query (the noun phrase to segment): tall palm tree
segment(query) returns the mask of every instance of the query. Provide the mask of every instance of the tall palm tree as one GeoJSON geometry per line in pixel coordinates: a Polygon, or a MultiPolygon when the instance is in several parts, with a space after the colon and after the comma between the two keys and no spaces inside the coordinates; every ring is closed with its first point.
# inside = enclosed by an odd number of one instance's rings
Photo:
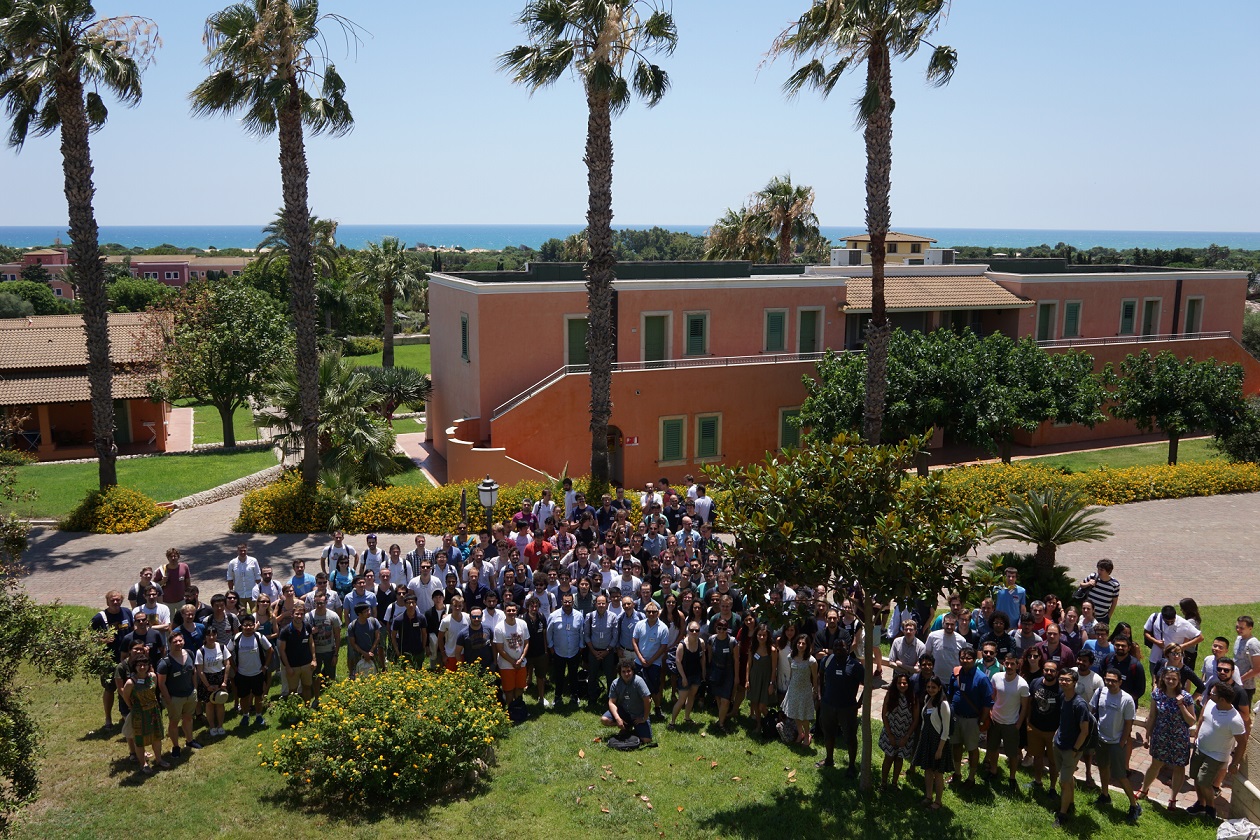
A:
{"type": "Polygon", "coordinates": [[[109,115],[99,90],[106,89],[126,105],[136,105],[141,99],[141,73],[160,44],[156,25],[149,19],[129,16],[98,19],[89,0],[0,0],[0,97],[11,120],[8,145],[20,151],[29,135],[46,136],[60,129],[64,185],[69,217],[70,259],[75,268],[77,298],[81,303],[86,337],[94,448],[98,459],[99,484],[102,489],[117,483],[114,448],[114,419],[105,274],[93,204],[94,188],[89,133],[102,127],[109,115]]]}
{"type": "MultiPolygon", "coordinates": [[[[810,54],[814,57],[795,70],[784,85],[788,94],[794,96],[807,87],[817,89],[826,98],[847,70],[856,65],[866,65],[865,89],[857,101],[858,123],[863,127],[866,152],[866,218],[872,262],[872,314],[866,328],[867,368],[863,435],[872,446],[880,442],[885,398],[888,342],[891,330],[887,320],[884,292],[885,247],[891,220],[889,193],[892,158],[892,125],[891,60],[911,58],[940,24],[949,0],[815,0],[807,11],[775,40],[770,51],[771,58],[786,54],[796,60],[810,54]]],[[[958,54],[949,46],[935,46],[927,68],[927,80],[936,87],[946,84],[953,74],[958,54]]]]}
{"type": "Polygon", "coordinates": [[[771,237],[777,245],[777,261],[780,265],[792,262],[794,242],[807,242],[819,235],[818,219],[813,210],[815,193],[812,187],[792,184],[790,174],[770,179],[766,186],[754,194],[751,209],[751,221],[755,229],[771,237]]]}
{"type": "Polygon", "coordinates": [[[356,285],[362,290],[380,297],[383,307],[384,322],[382,368],[394,367],[394,352],[395,300],[407,298],[420,288],[416,271],[407,258],[405,244],[395,237],[384,237],[380,243],[369,242],[365,251],[360,254],[360,270],[355,277],[356,285]]]}
{"type": "Polygon", "coordinates": [[[353,118],[344,97],[345,84],[322,52],[321,24],[332,21],[353,35],[350,23],[337,16],[320,15],[317,0],[252,0],[235,4],[207,18],[204,37],[208,52],[205,61],[212,72],[190,95],[194,116],[243,112],[241,122],[248,133],[260,136],[278,133],[284,209],[282,231],[289,248],[288,276],[296,342],[295,357],[302,413],[301,434],[303,448],[302,479],[312,486],[319,480],[318,428],[319,418],[317,312],[308,193],[309,170],[306,158],[304,129],[316,134],[344,135],[353,129],[353,118]]]}
{"type": "Polygon", "coordinates": [[[678,39],[673,19],[658,0],[530,0],[518,19],[530,42],[500,56],[500,67],[533,91],[551,85],[572,69],[584,83],[588,111],[585,159],[588,175],[587,235],[590,252],[585,268],[588,297],[587,343],[590,372],[591,481],[594,487],[606,486],[609,478],[607,432],[611,411],[611,386],[616,334],[612,316],[615,263],[612,228],[612,116],[625,110],[635,93],[651,107],[660,102],[670,83],[664,70],[647,60],[648,53],[672,53],[678,39]]]}
{"type": "MultiPolygon", "coordinates": [[[[309,220],[309,228],[311,240],[311,257],[315,273],[319,276],[330,276],[336,271],[336,261],[339,255],[337,249],[336,236],[339,224],[336,220],[321,218],[311,213],[309,220]]],[[[271,222],[262,229],[266,237],[255,247],[259,252],[267,251],[261,258],[261,263],[265,267],[281,256],[288,257],[290,250],[287,238],[284,234],[284,220],[285,212],[282,207],[271,222]]]]}
{"type": "Polygon", "coordinates": [[[776,252],[775,243],[759,229],[751,208],[746,205],[737,210],[728,208],[707,232],[704,245],[703,260],[746,260],[756,263],[767,263],[774,259],[776,252]]]}

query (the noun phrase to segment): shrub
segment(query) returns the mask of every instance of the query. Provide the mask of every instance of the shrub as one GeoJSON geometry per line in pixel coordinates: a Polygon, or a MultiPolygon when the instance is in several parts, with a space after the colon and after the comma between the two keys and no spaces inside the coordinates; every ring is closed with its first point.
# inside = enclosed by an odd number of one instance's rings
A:
{"type": "Polygon", "coordinates": [[[273,768],[296,787],[324,799],[429,803],[434,791],[461,784],[476,763],[509,728],[508,719],[496,697],[493,681],[479,666],[467,666],[456,672],[399,669],[335,684],[321,696],[321,708],[276,740],[269,750],[260,746],[261,766],[273,768]]]}
{"type": "Polygon", "coordinates": [[[35,463],[38,459],[33,453],[25,452],[13,449],[0,448],[0,467],[7,466],[23,466],[35,463]]]}
{"type": "Polygon", "coordinates": [[[90,491],[83,500],[62,522],[60,526],[63,530],[99,533],[131,533],[146,530],[162,519],[167,513],[154,500],[135,490],[114,485],[104,491],[96,490],[90,491]]]}
{"type": "Polygon", "coordinates": [[[234,525],[234,531],[250,533],[301,533],[324,532],[333,516],[342,514],[341,506],[335,494],[323,487],[312,489],[303,484],[297,471],[288,471],[276,482],[245,494],[242,500],[240,514],[234,525]]]}
{"type": "Polygon", "coordinates": [[[344,338],[342,353],[347,356],[357,356],[372,355],[383,351],[383,340],[369,337],[356,337],[352,336],[344,338]]]}
{"type": "MultiPolygon", "coordinates": [[[[466,491],[466,512],[471,531],[476,532],[484,526],[485,515],[477,494],[477,483],[465,482],[441,487],[399,486],[378,487],[368,491],[349,517],[350,528],[358,533],[373,530],[407,533],[441,534],[454,531],[460,520],[461,491],[466,491]]],[[[493,513],[495,522],[509,520],[518,511],[522,500],[537,501],[548,484],[535,481],[525,481],[514,484],[501,486],[493,513]]]]}
{"type": "Polygon", "coordinates": [[[1066,566],[1056,565],[1050,571],[1037,563],[1035,554],[1011,552],[989,554],[987,559],[976,563],[972,574],[981,575],[990,581],[985,594],[990,594],[995,586],[1002,586],[1003,570],[1008,567],[1017,568],[1019,584],[1026,589],[1030,603],[1035,600],[1044,600],[1045,595],[1054,593],[1065,608],[1074,602],[1072,597],[1076,589],[1076,584],[1066,566]]]}

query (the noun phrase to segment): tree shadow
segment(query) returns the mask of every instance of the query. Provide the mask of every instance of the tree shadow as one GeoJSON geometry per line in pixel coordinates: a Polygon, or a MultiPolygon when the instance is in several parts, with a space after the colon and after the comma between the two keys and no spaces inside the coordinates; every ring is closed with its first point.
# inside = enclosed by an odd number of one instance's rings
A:
{"type": "Polygon", "coordinates": [[[386,821],[399,822],[422,819],[436,806],[441,807],[458,801],[477,798],[488,793],[491,787],[489,773],[480,774],[474,784],[448,794],[425,792],[420,801],[405,803],[382,805],[375,799],[367,803],[351,803],[341,798],[313,795],[311,791],[288,785],[279,791],[259,796],[261,801],[289,812],[321,817],[341,827],[376,826],[386,821]]]}

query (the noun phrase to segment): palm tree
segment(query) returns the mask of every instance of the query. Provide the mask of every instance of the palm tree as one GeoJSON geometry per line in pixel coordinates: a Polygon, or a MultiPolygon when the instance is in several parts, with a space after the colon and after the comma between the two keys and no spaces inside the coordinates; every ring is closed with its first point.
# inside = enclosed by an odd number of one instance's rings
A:
{"type": "Polygon", "coordinates": [[[588,176],[587,236],[590,252],[585,268],[588,296],[588,324],[587,341],[590,375],[591,482],[594,488],[606,486],[609,478],[607,432],[611,411],[611,385],[616,333],[612,315],[612,284],[615,272],[612,226],[612,116],[625,110],[635,93],[651,107],[659,103],[670,84],[666,72],[646,58],[648,53],[672,53],[678,39],[672,16],[655,0],[529,0],[518,20],[530,41],[500,56],[500,67],[533,91],[549,86],[571,70],[583,81],[588,108],[585,159],[588,176]]]}
{"type": "Polygon", "coordinates": [[[746,260],[756,263],[768,263],[775,256],[775,243],[758,228],[750,207],[746,205],[737,210],[728,208],[707,232],[704,245],[703,260],[746,260]]]}
{"type": "Polygon", "coordinates": [[[792,184],[790,175],[772,178],[763,189],[754,194],[750,217],[754,229],[772,238],[777,246],[777,263],[786,264],[792,262],[794,242],[805,242],[819,236],[818,217],[812,212],[815,195],[812,187],[792,184]]]}
{"type": "Polygon", "coordinates": [[[1041,569],[1049,573],[1055,567],[1057,546],[1080,541],[1090,542],[1102,540],[1113,535],[1095,509],[1091,509],[1086,499],[1077,492],[1052,487],[1044,491],[1032,490],[1025,495],[1011,494],[1008,501],[1008,507],[997,513],[992,539],[1010,539],[1037,545],[1036,562],[1041,569]]]}
{"type": "MultiPolygon", "coordinates": [[[[321,218],[311,213],[309,220],[309,228],[311,240],[311,257],[316,275],[323,277],[330,276],[336,272],[336,261],[339,255],[337,249],[336,236],[339,224],[336,220],[321,218]]],[[[284,234],[284,208],[277,211],[274,220],[263,228],[264,238],[255,248],[260,252],[266,251],[260,261],[264,268],[280,257],[288,257],[290,250],[288,241],[284,234]]]]}
{"type": "Polygon", "coordinates": [[[315,485],[319,478],[318,436],[319,420],[317,313],[308,194],[309,170],[305,153],[304,128],[315,134],[345,135],[353,128],[353,118],[344,97],[345,84],[322,52],[320,25],[330,19],[352,35],[351,25],[344,18],[320,15],[317,0],[253,0],[235,4],[208,17],[204,34],[211,73],[190,95],[194,115],[243,113],[241,120],[246,132],[260,136],[278,133],[284,209],[282,231],[289,248],[288,276],[296,342],[295,355],[301,402],[302,478],[307,485],[315,485]]]}
{"type": "MultiPolygon", "coordinates": [[[[865,63],[866,78],[862,96],[857,100],[858,122],[863,128],[867,159],[866,178],[866,218],[872,262],[872,314],[866,328],[867,370],[864,412],[864,439],[873,446],[880,442],[885,397],[888,341],[891,330],[887,320],[884,292],[885,247],[891,220],[890,198],[892,118],[891,61],[912,57],[940,23],[949,0],[815,0],[807,11],[775,40],[770,51],[771,58],[786,54],[797,60],[810,53],[815,57],[793,71],[784,87],[792,97],[809,86],[827,97],[847,70],[865,63]]],[[[947,46],[935,46],[927,68],[927,80],[937,87],[948,83],[958,60],[956,51],[947,46]]]]}
{"type": "Polygon", "coordinates": [[[89,133],[102,127],[109,114],[99,91],[103,88],[131,107],[141,100],[141,73],[160,44],[156,26],[150,19],[130,16],[95,19],[95,10],[89,0],[0,0],[0,97],[11,120],[8,145],[20,151],[29,135],[46,136],[60,130],[65,195],[68,207],[71,263],[75,266],[76,292],[83,311],[94,444],[101,490],[117,483],[114,448],[114,419],[106,283],[93,204],[94,188],[89,133]]]}
{"type": "Polygon", "coordinates": [[[360,254],[360,270],[354,278],[359,289],[380,297],[383,305],[384,325],[382,367],[391,369],[394,364],[394,331],[395,321],[394,308],[396,298],[405,299],[419,289],[419,282],[414,268],[409,264],[403,243],[397,237],[384,237],[380,243],[369,242],[365,251],[360,254]]]}
{"type": "Polygon", "coordinates": [[[432,383],[430,377],[417,369],[408,367],[360,367],[368,377],[371,388],[380,396],[380,401],[375,408],[392,428],[393,413],[400,407],[405,407],[415,410],[421,409],[432,398],[432,383]]]}

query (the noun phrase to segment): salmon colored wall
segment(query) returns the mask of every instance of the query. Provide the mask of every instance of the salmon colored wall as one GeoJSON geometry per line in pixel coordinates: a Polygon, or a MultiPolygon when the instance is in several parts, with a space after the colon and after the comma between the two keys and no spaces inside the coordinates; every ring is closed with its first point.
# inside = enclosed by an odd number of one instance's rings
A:
{"type": "MultiPolygon", "coordinates": [[[[433,414],[427,424],[435,430],[434,446],[441,455],[447,456],[446,431],[456,419],[480,416],[481,355],[476,343],[478,334],[477,295],[431,282],[429,289],[432,379],[434,388],[434,397],[429,407],[433,414]],[[461,315],[464,311],[469,314],[469,362],[461,358],[461,315]]],[[[479,441],[485,435],[472,431],[479,441]]]]}
{"type": "Polygon", "coordinates": [[[451,483],[470,480],[477,481],[488,475],[501,484],[511,484],[526,480],[537,481],[552,481],[551,477],[508,456],[503,448],[477,448],[472,441],[464,439],[465,427],[479,428],[478,418],[458,421],[446,430],[447,453],[447,481],[451,483]]]}

